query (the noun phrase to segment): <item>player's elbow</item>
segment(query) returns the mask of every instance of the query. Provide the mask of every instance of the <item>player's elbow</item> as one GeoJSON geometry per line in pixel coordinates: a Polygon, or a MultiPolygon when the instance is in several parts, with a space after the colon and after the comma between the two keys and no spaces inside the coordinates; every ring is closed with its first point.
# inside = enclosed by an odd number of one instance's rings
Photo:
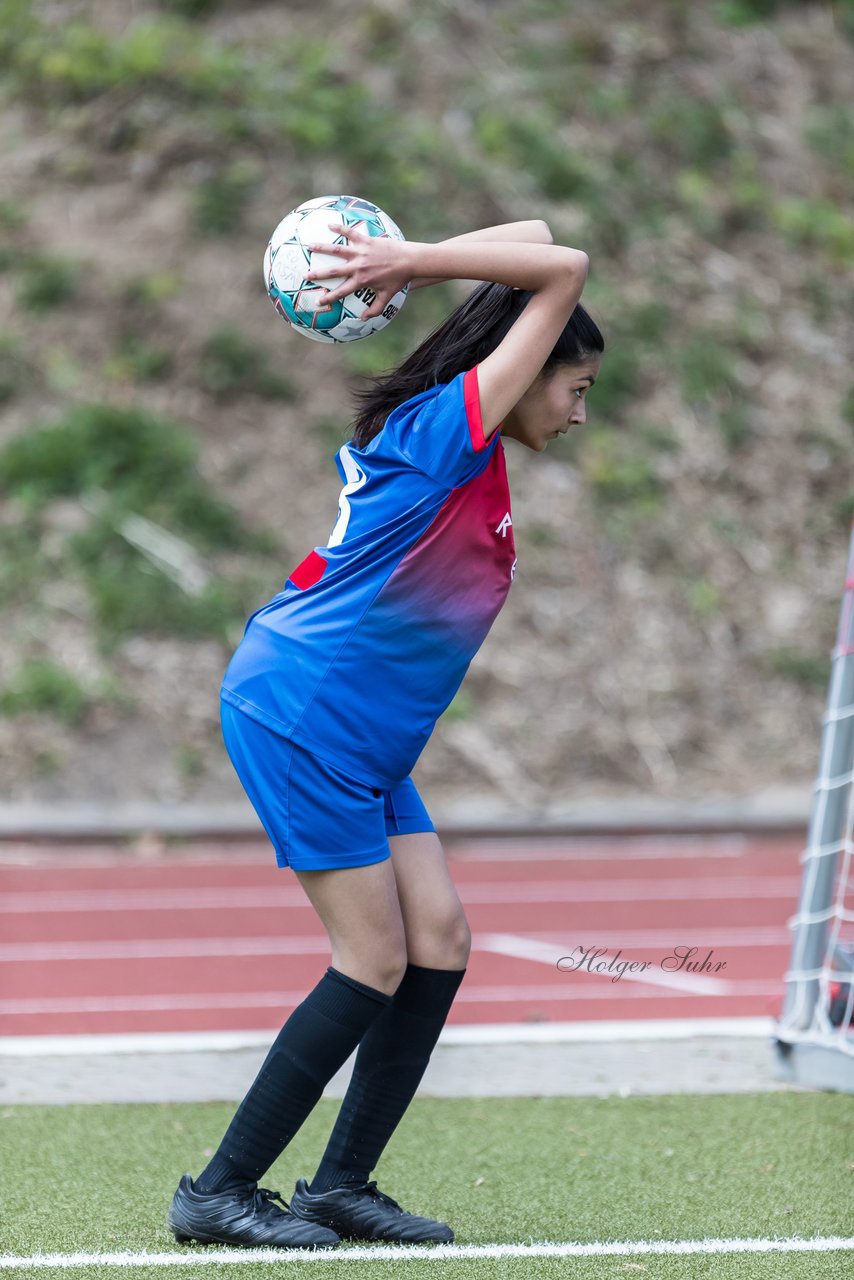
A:
{"type": "Polygon", "coordinates": [[[559,247],[560,259],[556,274],[557,278],[563,286],[569,289],[578,289],[579,282],[583,285],[586,280],[589,268],[589,257],[584,251],[568,247],[559,247]]]}
{"type": "Polygon", "coordinates": [[[551,245],[554,244],[554,238],[548,223],[542,219],[533,219],[530,224],[532,236],[534,236],[537,242],[551,245]]]}
{"type": "Polygon", "coordinates": [[[570,249],[569,251],[573,256],[574,264],[576,272],[586,278],[589,268],[589,256],[585,251],[577,249],[570,249]]]}

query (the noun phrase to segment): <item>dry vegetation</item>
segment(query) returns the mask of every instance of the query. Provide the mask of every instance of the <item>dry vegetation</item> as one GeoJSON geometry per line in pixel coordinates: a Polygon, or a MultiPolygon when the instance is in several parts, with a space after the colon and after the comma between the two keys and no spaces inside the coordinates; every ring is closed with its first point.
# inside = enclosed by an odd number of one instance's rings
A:
{"type": "Polygon", "coordinates": [[[416,293],[388,333],[345,351],[309,344],[282,327],[263,295],[259,270],[266,236],[285,211],[314,193],[348,191],[382,203],[410,237],[436,238],[495,221],[544,215],[558,237],[591,253],[586,299],[609,345],[584,434],[537,457],[508,445],[520,568],[508,603],[418,769],[436,812],[471,804],[536,810],[601,795],[705,796],[805,783],[813,773],[854,495],[850,465],[854,407],[851,367],[854,155],[852,4],[652,0],[640,9],[622,0],[581,3],[369,0],[366,4],[0,2],[2,105],[0,230],[0,796],[7,799],[226,800],[241,794],[218,735],[218,683],[248,613],[278,590],[296,560],[329,536],[339,483],[331,455],[347,434],[349,392],[360,375],[393,362],[450,306],[457,290],[416,293]]]}

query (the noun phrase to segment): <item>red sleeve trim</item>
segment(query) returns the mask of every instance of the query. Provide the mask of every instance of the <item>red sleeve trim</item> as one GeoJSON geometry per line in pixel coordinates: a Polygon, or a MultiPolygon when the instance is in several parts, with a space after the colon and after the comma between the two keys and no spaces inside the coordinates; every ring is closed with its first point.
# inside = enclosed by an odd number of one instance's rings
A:
{"type": "Polygon", "coordinates": [[[289,576],[289,580],[300,590],[304,590],[316,584],[322,577],[327,566],[327,561],[316,552],[312,551],[294,570],[289,576]]]}
{"type": "Polygon", "coordinates": [[[465,373],[463,386],[465,407],[470,438],[475,452],[479,452],[486,448],[487,442],[484,437],[481,413],[477,369],[477,365],[465,373]]]}

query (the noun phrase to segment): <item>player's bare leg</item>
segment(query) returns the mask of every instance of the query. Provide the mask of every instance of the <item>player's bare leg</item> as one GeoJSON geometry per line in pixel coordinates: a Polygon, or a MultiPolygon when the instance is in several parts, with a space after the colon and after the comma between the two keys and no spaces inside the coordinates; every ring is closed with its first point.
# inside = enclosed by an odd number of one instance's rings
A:
{"type": "Polygon", "coordinates": [[[312,871],[294,871],[328,934],[332,951],[332,964],[338,971],[391,995],[402,979],[407,963],[407,946],[395,871],[390,860],[361,867],[312,871]]]}
{"type": "Polygon", "coordinates": [[[471,947],[471,933],[460,898],[449,872],[443,847],[435,831],[391,836],[388,841],[392,851],[392,863],[405,933],[408,963],[429,968],[456,970],[466,969],[471,947]]]}
{"type": "MultiPolygon", "coordinates": [[[[438,838],[433,832],[390,836],[391,861],[405,942],[406,969],[389,1007],[373,1022],[360,1043],[351,1080],[323,1159],[311,1184],[300,1178],[291,1201],[292,1210],[311,1221],[331,1226],[346,1238],[450,1242],[454,1234],[447,1224],[407,1213],[394,1201],[378,1192],[368,1179],[418,1087],[465,970],[470,950],[470,931],[438,838]]],[[[360,929],[349,923],[350,935],[361,939],[360,929]]]]}
{"type": "Polygon", "coordinates": [[[359,1044],[369,1027],[391,1006],[391,993],[399,986],[406,967],[406,946],[394,872],[388,862],[371,866],[301,874],[307,892],[327,928],[333,945],[333,964],[287,1020],[209,1164],[194,1183],[189,1174],[182,1179],[170,1209],[169,1222],[178,1240],[319,1248],[333,1246],[339,1239],[334,1229],[277,1208],[268,1192],[258,1190],[257,1183],[292,1139],[321,1096],[324,1086],[359,1044]]]}

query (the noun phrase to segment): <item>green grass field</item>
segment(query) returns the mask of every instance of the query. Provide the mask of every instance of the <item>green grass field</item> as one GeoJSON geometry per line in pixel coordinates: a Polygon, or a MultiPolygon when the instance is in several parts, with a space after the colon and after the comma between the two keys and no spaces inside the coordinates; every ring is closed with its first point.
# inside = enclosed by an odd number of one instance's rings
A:
{"type": "MultiPolygon", "coordinates": [[[[416,1099],[376,1171],[379,1184],[407,1208],[451,1222],[458,1244],[640,1241],[851,1236],[854,1225],[854,1102],[846,1096],[795,1092],[744,1096],[589,1099],[579,1098],[455,1100],[416,1099]]],[[[7,1259],[50,1253],[174,1252],[177,1247],[165,1224],[165,1213],[181,1172],[198,1172],[233,1114],[230,1104],[117,1106],[7,1107],[0,1114],[2,1159],[0,1253],[7,1259]]],[[[419,1280],[437,1272],[451,1280],[487,1277],[630,1277],[735,1280],[806,1277],[841,1280],[854,1272],[852,1251],[684,1256],[465,1258],[424,1258],[359,1261],[341,1257],[342,1250],[273,1266],[302,1267],[329,1280],[362,1276],[419,1280]]],[[[41,1268],[38,1276],[177,1275],[247,1280],[270,1276],[271,1263],[202,1263],[205,1250],[195,1249],[200,1262],[180,1266],[90,1264],[76,1269],[41,1268]]],[[[289,1198],[298,1175],[312,1175],[339,1103],[324,1100],[263,1182],[289,1198]]]]}

